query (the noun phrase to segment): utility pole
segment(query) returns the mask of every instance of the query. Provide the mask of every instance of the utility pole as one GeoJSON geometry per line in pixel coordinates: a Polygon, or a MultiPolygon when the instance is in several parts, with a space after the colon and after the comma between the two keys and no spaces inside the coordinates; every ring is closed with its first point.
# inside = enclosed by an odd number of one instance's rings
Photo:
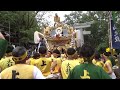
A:
{"type": "Polygon", "coordinates": [[[112,11],[108,11],[108,30],[109,42],[109,47],[112,55],[113,55],[113,51],[112,42],[112,34],[111,27],[112,29],[111,25],[112,13],[112,11]]]}
{"type": "Polygon", "coordinates": [[[109,44],[109,48],[111,48],[111,44],[110,37],[110,11],[107,11],[108,19],[108,38],[109,44]]]}

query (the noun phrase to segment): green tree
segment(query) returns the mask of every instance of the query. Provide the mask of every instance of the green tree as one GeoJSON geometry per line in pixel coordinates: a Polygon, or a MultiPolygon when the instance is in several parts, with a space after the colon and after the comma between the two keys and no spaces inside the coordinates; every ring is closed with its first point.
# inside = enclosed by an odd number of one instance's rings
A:
{"type": "MultiPolygon", "coordinates": [[[[83,23],[91,21],[95,21],[94,22],[91,26],[91,27],[84,29],[87,31],[91,31],[91,34],[89,35],[84,35],[85,42],[88,42],[92,44],[92,46],[95,46],[93,47],[98,48],[102,46],[107,45],[104,47],[108,47],[109,46],[108,31],[108,12],[106,11],[87,11],[87,13],[83,13],[80,11],[75,11],[70,14],[68,15],[65,15],[65,22],[70,25],[74,25],[74,23],[83,23]]],[[[120,31],[120,19],[116,21],[116,26],[117,24],[118,31],[120,31]]],[[[116,14],[116,18],[118,18],[120,14],[120,12],[119,11],[115,12],[116,14]]]]}
{"type": "Polygon", "coordinates": [[[41,31],[43,29],[41,28],[44,23],[46,22],[43,21],[43,17],[47,12],[44,13],[43,11],[36,11],[38,12],[32,11],[0,11],[0,25],[1,27],[5,27],[4,30],[9,33],[9,21],[10,23],[10,27],[11,35],[13,35],[13,33],[20,33],[18,34],[20,43],[31,41],[35,40],[33,39],[34,35],[34,33],[37,29],[37,31],[41,31]],[[39,19],[40,17],[40,20],[37,19],[39,19]],[[41,23],[42,25],[40,25],[41,23]],[[42,14],[39,14],[40,13],[42,14]],[[38,18],[37,17],[38,15],[38,18]]]}

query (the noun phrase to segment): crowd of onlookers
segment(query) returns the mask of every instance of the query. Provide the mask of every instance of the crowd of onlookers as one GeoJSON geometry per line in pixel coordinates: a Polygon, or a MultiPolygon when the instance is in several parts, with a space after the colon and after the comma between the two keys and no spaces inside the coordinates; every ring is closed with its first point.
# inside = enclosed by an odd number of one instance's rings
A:
{"type": "Polygon", "coordinates": [[[109,48],[105,49],[107,48],[102,49],[102,48],[98,51],[93,48],[90,44],[86,43],[80,48],[75,49],[75,48],[70,47],[65,50],[65,49],[58,47],[56,47],[50,50],[47,49],[44,45],[37,48],[39,50],[36,50],[36,46],[35,45],[28,48],[27,47],[19,46],[13,47],[12,45],[8,45],[7,39],[6,41],[4,37],[0,32],[0,73],[0,78],[3,79],[119,79],[120,77],[120,68],[119,70],[120,62],[120,57],[119,53],[115,52],[115,51],[111,53],[111,51],[109,48]]]}

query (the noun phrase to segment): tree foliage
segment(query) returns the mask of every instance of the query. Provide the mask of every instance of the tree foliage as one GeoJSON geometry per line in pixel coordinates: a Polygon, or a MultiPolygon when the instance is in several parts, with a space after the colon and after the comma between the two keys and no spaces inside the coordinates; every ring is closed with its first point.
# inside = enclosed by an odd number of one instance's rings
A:
{"type": "MultiPolygon", "coordinates": [[[[88,11],[85,13],[84,13],[81,11],[73,11],[75,12],[71,12],[69,15],[65,15],[65,22],[70,25],[73,25],[75,23],[83,23],[91,21],[95,21],[94,22],[91,26],[92,27],[86,28],[84,29],[87,31],[91,31],[91,34],[89,35],[84,35],[85,42],[88,42],[92,44],[92,46],[96,47],[94,48],[99,48],[105,45],[105,47],[108,47],[109,46],[108,31],[108,12],[106,11],[88,11]]],[[[118,11],[114,12],[116,13],[115,18],[118,18],[116,19],[115,23],[116,21],[116,25],[119,33],[120,30],[120,19],[118,19],[119,15],[120,17],[120,12],[118,11]]]]}
{"type": "Polygon", "coordinates": [[[3,29],[7,32],[9,32],[9,24],[10,22],[10,27],[11,35],[12,35],[17,32],[18,34],[19,32],[18,37],[20,43],[31,41],[33,41],[34,33],[34,31],[37,31],[35,30],[40,31],[41,29],[41,27],[44,23],[43,19],[42,21],[43,16],[48,12],[43,13],[43,11],[36,11],[38,12],[32,11],[0,11],[0,25],[1,29],[2,27],[6,27],[3,29]],[[39,19],[35,17],[38,16],[38,15],[39,14],[39,15],[40,20],[37,20],[39,19]],[[42,25],[39,26],[39,24],[41,24],[42,22],[42,25]],[[40,14],[38,13],[41,13],[42,14],[40,14]]]}

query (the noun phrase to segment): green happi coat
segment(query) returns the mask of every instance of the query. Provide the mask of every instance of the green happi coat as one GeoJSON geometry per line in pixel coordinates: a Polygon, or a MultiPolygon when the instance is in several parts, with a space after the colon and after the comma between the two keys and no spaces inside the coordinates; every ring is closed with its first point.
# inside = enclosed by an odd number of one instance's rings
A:
{"type": "Polygon", "coordinates": [[[0,40],[0,59],[3,57],[6,51],[8,43],[7,40],[1,39],[0,40]]]}
{"type": "Polygon", "coordinates": [[[68,79],[111,79],[111,78],[101,67],[97,66],[93,65],[95,64],[89,63],[85,63],[78,65],[75,67],[73,69],[70,73],[68,77],[68,79]]]}

